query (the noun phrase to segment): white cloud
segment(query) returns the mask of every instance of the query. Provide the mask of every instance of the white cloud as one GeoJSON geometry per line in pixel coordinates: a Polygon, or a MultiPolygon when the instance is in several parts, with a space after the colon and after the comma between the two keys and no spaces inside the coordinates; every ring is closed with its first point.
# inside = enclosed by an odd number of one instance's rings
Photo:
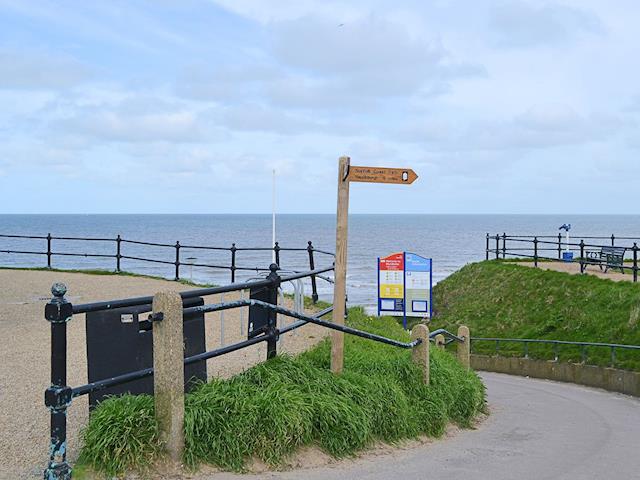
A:
{"type": "Polygon", "coordinates": [[[0,89],[61,89],[75,86],[89,79],[89,68],[72,57],[46,52],[11,50],[0,50],[0,89]]]}

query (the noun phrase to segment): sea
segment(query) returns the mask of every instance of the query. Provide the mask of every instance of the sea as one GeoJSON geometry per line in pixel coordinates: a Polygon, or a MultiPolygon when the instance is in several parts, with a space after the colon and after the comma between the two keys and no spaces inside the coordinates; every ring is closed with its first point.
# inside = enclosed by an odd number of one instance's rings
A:
{"type": "MultiPolygon", "coordinates": [[[[351,214],[349,218],[347,291],[350,305],[364,305],[369,311],[377,302],[377,258],[401,251],[412,252],[433,259],[433,282],[437,283],[465,265],[485,258],[486,234],[531,235],[557,235],[559,226],[568,223],[572,224],[571,235],[573,239],[590,236],[640,237],[640,215],[395,215],[351,214]]],[[[230,266],[231,253],[225,250],[215,251],[187,248],[191,246],[231,247],[234,242],[237,248],[267,248],[272,246],[272,218],[270,214],[222,214],[40,215],[0,215],[0,235],[23,235],[63,237],[114,238],[173,245],[179,240],[181,262],[225,266],[230,266]]],[[[335,251],[335,216],[318,214],[282,214],[276,216],[276,239],[282,248],[305,248],[311,240],[315,249],[331,252],[335,251]]],[[[272,261],[272,250],[256,251],[237,250],[236,266],[248,269],[237,272],[236,281],[264,277],[264,271],[272,261]]],[[[52,252],[59,253],[99,254],[112,255],[116,253],[114,241],[52,240],[52,252]]],[[[53,255],[52,267],[64,269],[115,269],[115,258],[53,255]]],[[[227,269],[181,265],[180,276],[195,282],[222,285],[230,283],[230,273],[227,269]]],[[[122,243],[121,255],[175,262],[175,248],[122,243]]],[[[173,278],[175,267],[169,263],[163,264],[123,258],[121,269],[137,273],[173,278]]],[[[46,267],[46,255],[0,253],[0,267],[46,267]]],[[[46,239],[20,239],[0,237],[0,250],[46,251],[46,239]]],[[[308,270],[308,252],[282,250],[280,254],[280,265],[284,271],[308,270]]],[[[332,284],[319,278],[318,289],[321,299],[330,300],[332,293],[332,284]]],[[[330,266],[333,260],[332,256],[315,252],[315,268],[330,266]]],[[[311,294],[308,282],[305,286],[305,294],[311,294]]]]}

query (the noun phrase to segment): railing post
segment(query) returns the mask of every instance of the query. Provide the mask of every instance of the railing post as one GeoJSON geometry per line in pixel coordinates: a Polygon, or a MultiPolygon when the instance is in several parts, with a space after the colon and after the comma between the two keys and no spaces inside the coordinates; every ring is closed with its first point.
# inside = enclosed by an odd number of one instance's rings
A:
{"type": "Polygon", "coordinates": [[[47,236],[47,268],[52,268],[51,257],[52,257],[51,244],[52,238],[50,233],[48,233],[47,236]]]}
{"type": "Polygon", "coordinates": [[[561,260],[562,258],[562,247],[561,243],[562,241],[562,237],[561,233],[558,233],[558,259],[561,260]]]}
{"type": "Polygon", "coordinates": [[[152,306],[154,319],[152,331],[153,335],[154,396],[155,408],[155,416],[158,426],[159,438],[173,462],[181,462],[184,449],[184,367],[183,304],[180,295],[172,290],[155,293],[152,306]]]}
{"type": "Polygon", "coordinates": [[[275,258],[275,265],[276,263],[279,267],[280,265],[280,251],[281,249],[279,245],[279,242],[275,242],[274,246],[275,258]]]}
{"type": "MultiPolygon", "coordinates": [[[[314,255],[314,249],[311,241],[308,241],[308,245],[307,249],[309,258],[309,264],[310,270],[315,270],[314,255]]],[[[317,303],[319,297],[317,291],[316,276],[311,274],[312,298],[313,304],[317,303]]]]}
{"type": "Polygon", "coordinates": [[[458,342],[457,347],[457,356],[459,361],[466,369],[470,369],[470,332],[468,326],[460,326],[457,332],[457,336],[462,338],[464,340],[462,342],[458,342]]]}
{"type": "MultiPolygon", "coordinates": [[[[277,352],[276,347],[279,335],[279,332],[277,326],[277,314],[274,310],[269,310],[269,321],[267,333],[268,337],[267,344],[267,360],[275,357],[277,352]]],[[[279,268],[277,264],[273,263],[269,266],[270,272],[267,278],[271,281],[271,285],[269,288],[269,303],[277,306],[278,298],[278,289],[281,283],[281,279],[277,272],[279,268]]]]}
{"type": "Polygon", "coordinates": [[[538,267],[538,240],[537,236],[535,236],[533,241],[534,245],[534,266],[537,267],[538,267]]]}
{"type": "Polygon", "coordinates": [[[233,283],[235,282],[236,262],[236,250],[237,252],[236,244],[232,242],[231,253],[231,282],[233,283]]]}
{"type": "Polygon", "coordinates": [[[506,259],[506,233],[503,232],[502,239],[502,258],[505,259],[506,259]]]}
{"type": "Polygon", "coordinates": [[[180,260],[180,245],[179,241],[176,241],[175,248],[175,279],[177,282],[180,278],[179,274],[180,260]]]}
{"type": "Polygon", "coordinates": [[[426,385],[429,385],[430,381],[429,349],[430,345],[429,336],[429,330],[427,326],[423,324],[419,324],[414,326],[411,332],[411,339],[414,340],[421,339],[422,341],[420,344],[413,348],[412,353],[412,360],[421,368],[423,375],[423,380],[426,385]]]}
{"type": "Polygon", "coordinates": [[[49,459],[48,465],[44,473],[44,478],[51,480],[66,480],[71,479],[71,469],[66,460],[67,443],[66,430],[67,409],[72,399],[72,389],[66,385],[67,379],[67,338],[66,325],[72,316],[72,305],[64,297],[68,288],[62,283],[55,283],[51,289],[53,297],[45,307],[45,319],[51,323],[51,385],[45,392],[45,405],[51,411],[49,459]]]}
{"type": "Polygon", "coordinates": [[[117,249],[116,256],[116,272],[120,273],[121,271],[121,237],[118,233],[116,240],[117,249]]]}
{"type": "Polygon", "coordinates": [[[615,236],[613,233],[611,236],[611,245],[614,246],[615,246],[615,236]]]}
{"type": "Polygon", "coordinates": [[[638,281],[638,249],[637,242],[634,242],[632,249],[633,255],[633,281],[636,282],[638,281]]]}
{"type": "Polygon", "coordinates": [[[486,241],[485,256],[485,260],[489,260],[490,239],[490,236],[488,232],[486,234],[486,241]]]}
{"type": "Polygon", "coordinates": [[[500,238],[498,233],[496,233],[495,240],[496,240],[495,249],[496,260],[500,259],[499,258],[499,238],[500,238]]]}
{"type": "Polygon", "coordinates": [[[586,267],[584,255],[585,253],[585,244],[583,239],[581,239],[580,244],[580,269],[581,273],[584,273],[586,267]]]}
{"type": "Polygon", "coordinates": [[[443,350],[445,349],[445,338],[443,334],[439,334],[435,336],[434,341],[436,348],[443,350]]]}

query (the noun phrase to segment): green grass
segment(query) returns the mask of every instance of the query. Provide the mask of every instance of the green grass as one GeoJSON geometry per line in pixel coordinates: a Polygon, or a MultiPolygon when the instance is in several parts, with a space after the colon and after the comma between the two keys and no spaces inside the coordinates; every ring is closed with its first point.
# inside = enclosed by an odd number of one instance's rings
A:
{"type": "MultiPolygon", "coordinates": [[[[441,282],[434,289],[434,317],[431,328],[443,327],[453,331],[462,323],[470,327],[472,336],[485,337],[548,339],[640,345],[640,285],[630,282],[615,282],[588,275],[576,275],[515,265],[505,262],[488,261],[468,265],[441,282]]],[[[616,350],[616,367],[640,370],[640,352],[616,350]]],[[[588,363],[607,365],[610,359],[610,349],[590,348],[588,352],[588,363]]],[[[560,347],[560,360],[580,361],[581,354],[579,347],[560,347]]],[[[530,345],[530,356],[541,358],[553,358],[552,347],[530,345]]],[[[505,344],[501,346],[501,354],[522,355],[522,345],[505,344]]],[[[474,352],[493,353],[495,345],[477,342],[474,346],[474,352]]]]}
{"type": "MultiPolygon", "coordinates": [[[[422,435],[441,436],[450,421],[467,428],[483,408],[485,399],[484,387],[475,373],[464,370],[449,352],[431,351],[431,386],[423,385],[421,370],[410,360],[412,352],[346,335],[344,374],[337,376],[329,372],[330,346],[328,340],[295,358],[279,356],[228,380],[218,380],[203,384],[185,398],[186,465],[195,468],[202,463],[214,464],[226,470],[243,471],[249,458],[256,457],[274,467],[281,465],[292,452],[304,445],[317,445],[335,458],[350,456],[378,441],[393,442],[422,435]]],[[[144,470],[161,456],[153,410],[153,399],[147,396],[125,396],[106,400],[93,414],[83,434],[84,444],[80,459],[81,468],[92,468],[110,476],[133,470],[144,470]]],[[[350,309],[348,323],[352,326],[406,341],[409,335],[391,318],[373,319],[359,309],[350,309]]]]}

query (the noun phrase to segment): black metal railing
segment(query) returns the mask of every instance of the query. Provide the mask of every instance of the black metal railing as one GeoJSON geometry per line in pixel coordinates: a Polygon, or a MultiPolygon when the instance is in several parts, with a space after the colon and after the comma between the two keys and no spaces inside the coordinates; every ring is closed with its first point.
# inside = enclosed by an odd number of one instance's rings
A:
{"type": "MultiPolygon", "coordinates": [[[[231,283],[235,283],[239,272],[248,272],[259,273],[268,271],[268,269],[238,264],[238,257],[244,252],[273,252],[276,264],[282,267],[281,260],[282,252],[299,252],[298,265],[292,265],[291,271],[315,270],[317,254],[334,258],[334,253],[314,248],[312,241],[308,241],[306,247],[281,247],[277,241],[272,247],[238,247],[235,242],[229,247],[184,244],[179,241],[172,243],[165,243],[127,239],[118,234],[115,238],[54,236],[49,233],[45,235],[28,235],[0,234],[0,253],[23,255],[32,255],[46,257],[46,264],[28,264],[30,266],[54,268],[54,257],[114,259],[113,267],[116,273],[125,272],[144,273],[132,266],[137,262],[171,266],[171,275],[164,275],[177,281],[183,279],[181,267],[196,267],[214,270],[228,271],[231,283]],[[215,263],[207,262],[197,262],[195,257],[185,257],[184,251],[228,252],[228,258],[215,263]],[[57,242],[86,242],[90,245],[102,244],[98,250],[94,247],[91,251],[79,252],[77,248],[71,247],[71,251],[64,251],[55,248],[57,242]],[[15,242],[34,241],[43,241],[42,250],[22,248],[15,242]],[[131,263],[128,269],[123,268],[123,260],[131,263]],[[127,249],[127,245],[136,246],[138,249],[127,249]],[[301,253],[307,257],[303,265],[301,253]],[[163,249],[158,259],[158,248],[163,249]]],[[[317,276],[313,274],[310,278],[312,293],[313,302],[318,301],[317,276]]],[[[88,266],[78,263],[73,268],[84,268],[88,266]]]]}
{"type": "MultiPolygon", "coordinates": [[[[485,337],[471,337],[471,348],[472,354],[474,345],[482,342],[493,344],[493,353],[497,355],[504,354],[512,355],[517,354],[525,358],[530,358],[530,346],[534,345],[551,347],[554,361],[559,361],[561,356],[561,348],[567,349],[573,347],[577,348],[579,352],[580,361],[586,364],[590,362],[589,351],[596,349],[604,349],[609,351],[608,356],[608,366],[614,368],[618,365],[617,352],[621,351],[637,353],[637,361],[640,361],[640,346],[613,343],[572,341],[540,339],[507,338],[485,337]],[[521,344],[521,348],[517,352],[512,349],[504,349],[505,344],[521,344]]],[[[488,349],[483,349],[481,353],[487,353],[488,349]]],[[[538,356],[543,356],[541,351],[538,356]]],[[[569,355],[568,359],[574,358],[569,355]]]]}
{"type": "Polygon", "coordinates": [[[560,261],[579,264],[581,272],[585,272],[587,266],[593,265],[610,269],[614,269],[631,274],[633,282],[638,282],[638,273],[640,266],[638,261],[639,237],[619,236],[586,236],[580,237],[580,241],[567,242],[561,233],[556,236],[543,235],[539,236],[513,235],[501,234],[491,235],[486,233],[485,260],[496,259],[519,258],[531,260],[537,268],[539,262],[554,261],[560,261]],[[598,254],[611,247],[619,247],[621,257],[614,257],[620,261],[613,262],[614,256],[598,254]],[[570,257],[565,256],[563,252],[571,252],[570,257]],[[601,243],[596,242],[603,239],[601,243]]]}
{"type": "MultiPolygon", "coordinates": [[[[45,318],[51,323],[51,386],[45,391],[45,405],[51,410],[51,431],[50,460],[44,476],[51,479],[68,479],[71,469],[66,460],[66,410],[74,398],[151,376],[155,372],[151,367],[74,387],[67,386],[67,348],[66,325],[75,315],[127,307],[138,307],[152,303],[153,296],[139,297],[73,305],[65,299],[66,286],[56,283],[52,288],[53,299],[45,306],[45,318]]],[[[267,360],[276,355],[276,343],[280,336],[310,323],[398,348],[411,349],[422,343],[421,339],[405,342],[327,321],[320,318],[333,311],[333,307],[328,307],[313,315],[293,310],[277,305],[277,291],[281,283],[306,278],[323,278],[323,274],[333,271],[333,266],[280,276],[278,264],[270,264],[267,278],[222,286],[184,291],[179,293],[183,300],[237,291],[256,289],[265,287],[269,289],[269,298],[274,299],[274,303],[253,299],[242,299],[193,307],[183,308],[183,315],[202,314],[245,307],[260,307],[270,312],[267,328],[258,334],[245,340],[184,358],[185,365],[203,361],[255,345],[262,342],[267,342],[267,360]],[[275,313],[297,319],[294,323],[278,328],[275,313]]],[[[436,330],[430,336],[431,341],[437,334],[443,334],[449,342],[465,340],[444,330],[436,330]]],[[[149,322],[161,321],[162,313],[156,313],[149,316],[149,322]]]]}

